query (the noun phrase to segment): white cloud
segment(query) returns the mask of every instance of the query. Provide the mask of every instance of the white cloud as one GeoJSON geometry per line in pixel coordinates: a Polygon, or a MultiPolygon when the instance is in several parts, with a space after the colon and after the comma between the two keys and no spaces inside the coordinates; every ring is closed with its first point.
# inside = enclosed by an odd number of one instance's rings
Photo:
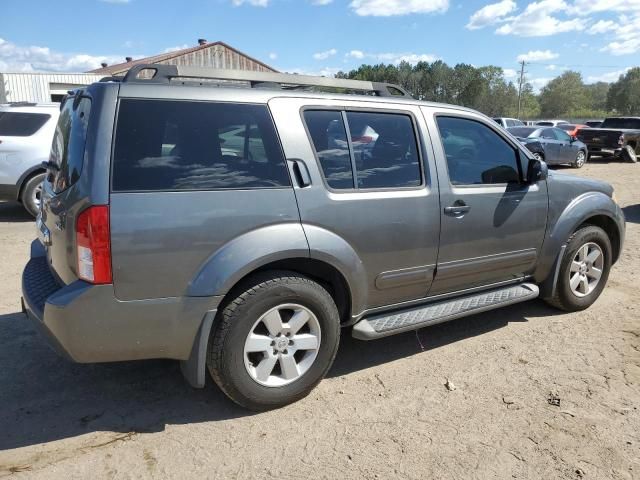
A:
{"type": "Polygon", "coordinates": [[[190,45],[184,44],[182,45],[174,46],[166,48],[161,52],[163,53],[169,53],[185,49],[190,47],[190,45]]]}
{"type": "Polygon", "coordinates": [[[539,77],[541,78],[527,79],[527,83],[530,83],[535,91],[539,91],[541,89],[552,80],[553,80],[553,78],[545,77],[539,77]]]}
{"type": "Polygon", "coordinates": [[[278,54],[274,52],[270,52],[268,56],[270,60],[276,60],[278,58],[278,54]]]}
{"type": "Polygon", "coordinates": [[[594,76],[587,76],[586,83],[606,82],[609,83],[614,82],[618,80],[620,76],[628,72],[632,68],[627,66],[627,68],[620,70],[605,73],[600,75],[594,76]]]}
{"type": "Polygon", "coordinates": [[[472,30],[483,28],[486,26],[497,23],[504,17],[518,8],[513,0],[504,0],[497,3],[487,5],[474,13],[465,28],[472,30]]]}
{"type": "Polygon", "coordinates": [[[334,48],[333,48],[331,49],[313,54],[313,58],[317,60],[325,60],[332,56],[336,55],[338,51],[334,48]]]}
{"type": "Polygon", "coordinates": [[[535,50],[524,54],[520,54],[517,58],[517,61],[520,62],[524,61],[527,62],[536,62],[540,61],[551,60],[559,57],[559,54],[548,50],[535,50]]]}
{"type": "Polygon", "coordinates": [[[43,71],[62,72],[66,71],[81,72],[98,68],[103,61],[110,64],[123,62],[125,60],[119,56],[109,55],[91,55],[80,53],[75,54],[56,52],[47,47],[35,46],[20,46],[0,38],[0,71],[32,72],[43,71]]]}
{"type": "Polygon", "coordinates": [[[244,4],[261,7],[267,7],[269,3],[270,0],[232,0],[232,5],[235,6],[240,6],[244,4]]]}
{"type": "Polygon", "coordinates": [[[519,74],[516,70],[508,68],[504,68],[503,71],[504,77],[507,79],[516,78],[519,74]]]}
{"type": "Polygon", "coordinates": [[[496,33],[503,35],[514,35],[528,37],[532,37],[547,36],[567,32],[584,30],[587,23],[585,19],[577,18],[562,20],[551,14],[565,13],[569,10],[569,6],[565,0],[542,0],[538,2],[533,2],[528,5],[523,12],[515,16],[509,18],[505,18],[505,23],[496,30],[496,33]]]}
{"type": "Polygon", "coordinates": [[[617,56],[631,54],[637,54],[640,50],[640,13],[637,9],[632,16],[620,16],[617,22],[613,28],[613,41],[599,50],[617,56]]]}
{"type": "Polygon", "coordinates": [[[615,30],[616,26],[616,22],[609,20],[600,20],[594,24],[590,28],[587,33],[591,35],[600,34],[607,32],[611,30],[615,30]]]}
{"type": "Polygon", "coordinates": [[[377,62],[398,64],[404,61],[414,65],[420,62],[433,62],[439,59],[439,57],[433,54],[421,54],[409,52],[404,52],[394,53],[390,52],[386,53],[370,53],[359,50],[352,50],[344,56],[346,57],[358,60],[368,59],[377,62]]]}
{"type": "Polygon", "coordinates": [[[611,12],[615,12],[628,13],[640,10],[640,0],[575,0],[573,5],[571,11],[577,15],[589,15],[594,13],[611,12]]]}
{"type": "Polygon", "coordinates": [[[327,5],[333,2],[333,0],[312,0],[311,4],[318,6],[322,6],[327,5]]]}
{"type": "Polygon", "coordinates": [[[392,16],[413,14],[436,13],[443,13],[447,11],[449,7],[449,0],[352,0],[349,6],[360,16],[392,16]]]}

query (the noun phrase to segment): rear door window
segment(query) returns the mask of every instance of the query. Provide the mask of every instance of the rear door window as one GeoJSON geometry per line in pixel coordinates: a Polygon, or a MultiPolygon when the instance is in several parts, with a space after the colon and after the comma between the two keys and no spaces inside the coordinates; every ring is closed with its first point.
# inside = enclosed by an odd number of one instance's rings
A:
{"type": "Polygon", "coordinates": [[[147,191],[270,188],[291,186],[284,159],[271,117],[265,105],[178,101],[124,99],[120,102],[113,159],[113,191],[147,191]]]}
{"type": "Polygon", "coordinates": [[[0,114],[0,136],[28,137],[36,133],[51,117],[49,114],[18,112],[12,112],[2,111],[0,114]]]}
{"type": "Polygon", "coordinates": [[[334,189],[371,189],[416,187],[422,185],[422,172],[417,139],[411,117],[404,114],[383,112],[308,110],[303,115],[318,159],[328,186],[334,189]]]}

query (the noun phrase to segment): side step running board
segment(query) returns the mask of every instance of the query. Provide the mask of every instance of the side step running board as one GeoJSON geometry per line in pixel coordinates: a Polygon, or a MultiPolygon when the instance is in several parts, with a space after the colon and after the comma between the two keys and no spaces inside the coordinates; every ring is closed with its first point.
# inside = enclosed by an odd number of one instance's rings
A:
{"type": "Polygon", "coordinates": [[[533,299],[539,296],[538,285],[527,283],[517,285],[437,302],[391,313],[376,315],[362,320],[353,327],[352,337],[362,340],[371,340],[413,330],[505,306],[533,299]]]}

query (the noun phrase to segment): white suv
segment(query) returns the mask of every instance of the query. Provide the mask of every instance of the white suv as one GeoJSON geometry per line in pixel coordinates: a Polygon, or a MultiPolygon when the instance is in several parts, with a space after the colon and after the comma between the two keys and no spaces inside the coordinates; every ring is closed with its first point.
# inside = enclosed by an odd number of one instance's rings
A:
{"type": "Polygon", "coordinates": [[[52,142],[59,114],[59,104],[38,104],[21,102],[21,103],[0,104],[0,200],[19,200],[30,214],[36,216],[39,209],[41,185],[45,175],[45,169],[41,163],[48,160],[52,142]]]}

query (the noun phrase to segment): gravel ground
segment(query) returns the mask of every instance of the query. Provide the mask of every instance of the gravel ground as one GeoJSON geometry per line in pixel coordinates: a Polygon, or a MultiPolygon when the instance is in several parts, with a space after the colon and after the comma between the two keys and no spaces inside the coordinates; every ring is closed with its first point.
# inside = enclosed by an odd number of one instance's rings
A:
{"type": "Polygon", "coordinates": [[[175,361],[152,361],[99,365],[75,365],[57,357],[20,312],[20,276],[34,232],[33,222],[14,204],[0,204],[0,366],[0,477],[12,475],[18,478],[412,478],[505,478],[640,479],[640,310],[636,301],[640,266],[640,165],[594,162],[574,174],[610,180],[627,216],[627,242],[620,262],[615,266],[604,294],[590,310],[569,315],[554,310],[538,300],[373,342],[357,342],[344,332],[341,348],[329,377],[305,400],[277,411],[253,415],[231,404],[213,384],[199,392],[186,386],[175,361]],[[559,399],[558,407],[549,403],[550,396],[559,399]]]}

